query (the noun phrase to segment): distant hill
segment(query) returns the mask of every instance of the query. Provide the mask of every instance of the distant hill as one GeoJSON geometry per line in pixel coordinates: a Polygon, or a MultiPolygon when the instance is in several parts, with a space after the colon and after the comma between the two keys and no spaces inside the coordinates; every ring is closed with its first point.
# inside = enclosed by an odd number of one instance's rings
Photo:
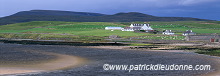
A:
{"type": "Polygon", "coordinates": [[[112,15],[108,15],[96,13],[82,12],[77,12],[65,11],[47,10],[33,10],[29,11],[22,11],[17,13],[10,16],[0,18],[0,25],[3,25],[15,23],[27,22],[34,21],[62,21],[79,22],[126,22],[143,21],[210,21],[210,20],[194,18],[180,17],[159,17],[145,14],[136,12],[123,13],[119,13],[112,15]]]}
{"type": "Polygon", "coordinates": [[[33,10],[29,11],[25,11],[19,12],[11,16],[24,16],[28,15],[37,16],[103,16],[104,14],[95,13],[81,12],[76,12],[66,11],[62,11],[48,10],[33,10]]]}

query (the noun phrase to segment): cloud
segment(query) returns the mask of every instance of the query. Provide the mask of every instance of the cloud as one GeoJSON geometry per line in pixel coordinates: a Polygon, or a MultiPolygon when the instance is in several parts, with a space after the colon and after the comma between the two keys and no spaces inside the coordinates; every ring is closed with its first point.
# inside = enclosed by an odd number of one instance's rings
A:
{"type": "Polygon", "coordinates": [[[177,6],[185,6],[194,5],[207,4],[212,2],[216,2],[219,0],[136,0],[136,2],[140,2],[141,3],[142,2],[147,4],[145,5],[150,5],[156,7],[162,7],[177,6]]]}
{"type": "Polygon", "coordinates": [[[182,2],[181,0],[179,4],[182,5],[187,5],[200,4],[205,4],[210,2],[214,2],[218,0],[182,0],[182,2]]]}
{"type": "Polygon", "coordinates": [[[0,12],[0,17],[1,17],[13,14],[20,11],[24,11],[36,9],[49,10],[62,10],[71,11],[88,12],[92,12],[108,14],[114,14],[120,12],[140,12],[148,14],[164,16],[168,16],[176,14],[176,15],[181,16],[185,13],[190,14],[195,12],[195,16],[198,13],[202,13],[209,14],[217,11],[220,7],[219,2],[220,4],[220,0],[0,0],[0,10],[4,12],[0,12]],[[209,11],[208,13],[203,11],[209,11]]]}

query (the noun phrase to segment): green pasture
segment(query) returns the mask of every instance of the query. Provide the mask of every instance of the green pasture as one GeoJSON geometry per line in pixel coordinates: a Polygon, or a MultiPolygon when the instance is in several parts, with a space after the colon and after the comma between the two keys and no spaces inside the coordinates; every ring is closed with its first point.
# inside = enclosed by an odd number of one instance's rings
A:
{"type": "Polygon", "coordinates": [[[106,22],[72,22],[52,21],[34,21],[32,22],[20,23],[5,25],[0,26],[0,36],[4,38],[11,38],[15,37],[24,38],[71,38],[93,38],[91,37],[97,38],[101,38],[105,37],[105,38],[111,35],[118,35],[118,36],[127,38],[128,37],[139,37],[139,39],[152,39],[173,40],[182,40],[186,37],[180,35],[185,31],[188,30],[192,30],[198,34],[211,33],[220,33],[220,22],[218,21],[208,21],[210,22],[202,21],[186,21],[166,22],[148,22],[146,23],[150,23],[152,28],[161,32],[161,31],[166,30],[172,30],[176,35],[172,36],[159,34],[141,33],[132,32],[116,30],[112,31],[110,30],[106,30],[103,28],[112,26],[115,27],[125,27],[130,26],[131,23],[145,23],[143,22],[126,22],[122,23],[106,22]],[[78,36],[80,37],[75,37],[78,36]]]}
{"type": "Polygon", "coordinates": [[[113,26],[116,27],[126,27],[126,25],[119,24],[117,23],[99,22],[44,22],[40,21],[38,22],[29,22],[25,24],[26,23],[20,23],[16,25],[16,24],[0,26],[1,30],[0,29],[0,33],[46,33],[63,34],[77,35],[82,36],[108,36],[112,35],[127,36],[137,36],[150,35],[152,34],[143,33],[127,32],[123,32],[119,30],[113,30],[115,31],[108,30],[104,30],[105,27],[113,26]],[[33,26],[28,26],[28,25],[32,25],[33,26]],[[36,25],[39,24],[39,26],[36,25]],[[7,29],[2,29],[5,28],[7,29]],[[33,24],[35,23],[35,25],[33,24]],[[22,25],[23,24],[25,25],[22,25]]]}
{"type": "Polygon", "coordinates": [[[202,21],[179,21],[175,22],[150,22],[150,23],[152,27],[153,28],[160,31],[167,30],[171,30],[175,33],[177,34],[181,34],[187,30],[191,30],[196,33],[199,34],[215,33],[220,33],[220,22],[216,21],[208,21],[210,22],[202,21]]]}
{"type": "Polygon", "coordinates": [[[215,50],[209,51],[205,50],[201,50],[195,53],[204,54],[215,56],[220,56],[220,50],[215,50]]]}

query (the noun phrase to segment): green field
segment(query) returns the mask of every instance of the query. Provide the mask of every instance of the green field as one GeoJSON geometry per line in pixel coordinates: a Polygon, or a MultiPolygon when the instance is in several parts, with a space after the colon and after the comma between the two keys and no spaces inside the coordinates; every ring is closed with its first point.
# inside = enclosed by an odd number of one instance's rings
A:
{"type": "Polygon", "coordinates": [[[129,32],[117,30],[112,31],[108,30],[104,30],[105,27],[110,26],[124,27],[128,26],[132,23],[144,23],[142,22],[129,22],[125,23],[97,22],[71,22],[51,21],[34,21],[32,22],[20,23],[0,26],[0,37],[5,38],[18,38],[39,39],[63,39],[76,40],[80,38],[80,39],[91,40],[101,40],[104,38],[106,38],[111,35],[117,35],[123,38],[134,37],[139,37],[139,39],[153,39],[174,40],[183,40],[185,36],[181,36],[182,33],[187,30],[192,30],[198,34],[211,33],[220,33],[220,22],[218,21],[212,21],[208,22],[202,21],[189,21],[169,22],[147,22],[151,24],[152,28],[157,30],[159,31],[168,30],[172,30],[176,34],[178,34],[174,36],[170,36],[159,34],[141,33],[129,32]]]}
{"type": "Polygon", "coordinates": [[[191,31],[198,33],[196,34],[212,33],[220,33],[220,22],[218,21],[208,21],[210,22],[202,21],[181,21],[177,22],[149,22],[152,24],[152,28],[154,28],[160,31],[165,30],[174,30],[172,31],[178,34],[182,34],[184,31],[189,30],[193,30],[191,31]]]}
{"type": "Polygon", "coordinates": [[[205,51],[203,50],[201,51],[195,52],[201,54],[205,54],[215,56],[220,56],[220,50],[205,51]]]}

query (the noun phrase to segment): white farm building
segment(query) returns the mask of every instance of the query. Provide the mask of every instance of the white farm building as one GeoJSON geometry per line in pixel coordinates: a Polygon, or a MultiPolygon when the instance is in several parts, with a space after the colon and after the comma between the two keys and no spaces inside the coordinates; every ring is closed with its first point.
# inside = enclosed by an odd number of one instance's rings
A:
{"type": "Polygon", "coordinates": [[[190,35],[195,35],[197,34],[191,31],[193,30],[185,30],[187,31],[182,34],[183,35],[185,36],[190,35]]]}
{"type": "Polygon", "coordinates": [[[120,27],[105,27],[105,30],[122,30],[124,28],[120,27]]]}
{"type": "Polygon", "coordinates": [[[168,35],[174,35],[174,34],[171,30],[167,30],[165,31],[161,34],[168,35]]]}
{"type": "Polygon", "coordinates": [[[150,26],[150,24],[131,24],[130,27],[126,27],[123,29],[121,30],[124,31],[129,31],[142,30],[150,31],[153,30],[150,26]]]}

